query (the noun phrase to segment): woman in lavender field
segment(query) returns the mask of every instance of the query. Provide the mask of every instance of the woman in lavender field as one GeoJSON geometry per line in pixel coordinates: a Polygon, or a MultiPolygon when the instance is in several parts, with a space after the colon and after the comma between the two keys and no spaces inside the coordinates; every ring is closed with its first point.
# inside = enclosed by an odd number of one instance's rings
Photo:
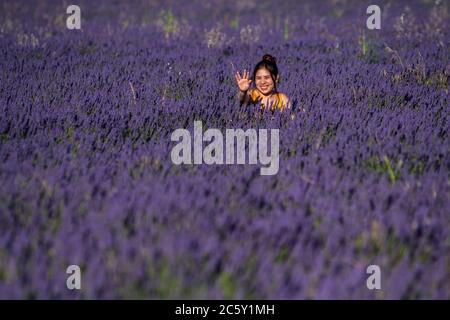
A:
{"type": "Polygon", "coordinates": [[[250,105],[250,104],[255,105],[259,103],[261,110],[269,110],[274,111],[277,109],[282,112],[286,108],[291,109],[291,103],[288,97],[284,93],[278,92],[276,85],[279,81],[278,68],[276,62],[276,58],[268,54],[265,54],[260,62],[255,67],[253,73],[253,79],[255,79],[256,89],[249,89],[252,81],[249,78],[249,73],[245,68],[242,76],[242,78],[238,70],[235,75],[235,78],[239,88],[238,98],[241,104],[250,105]]]}

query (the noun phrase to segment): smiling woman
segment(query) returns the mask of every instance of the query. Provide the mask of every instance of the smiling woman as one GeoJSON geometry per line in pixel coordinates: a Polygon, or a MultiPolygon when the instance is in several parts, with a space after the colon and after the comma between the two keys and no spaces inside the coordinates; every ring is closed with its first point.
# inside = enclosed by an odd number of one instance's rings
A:
{"type": "Polygon", "coordinates": [[[255,81],[256,88],[250,89],[250,85],[253,80],[249,80],[249,73],[245,68],[242,77],[239,72],[236,71],[235,78],[239,88],[238,98],[241,104],[249,105],[250,104],[255,105],[259,103],[261,110],[269,110],[274,111],[277,109],[282,111],[286,108],[291,108],[291,103],[286,95],[277,90],[276,85],[279,81],[278,67],[277,66],[275,57],[268,54],[266,54],[258,64],[254,67],[253,77],[255,81]]]}

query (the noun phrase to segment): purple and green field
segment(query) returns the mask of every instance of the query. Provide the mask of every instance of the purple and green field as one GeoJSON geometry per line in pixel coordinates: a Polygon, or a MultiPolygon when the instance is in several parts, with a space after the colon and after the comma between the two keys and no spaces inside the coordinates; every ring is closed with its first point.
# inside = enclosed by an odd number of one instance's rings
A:
{"type": "Polygon", "coordinates": [[[180,1],[17,1],[9,0],[0,2],[0,299],[450,299],[450,48],[450,1],[415,0],[369,1],[350,0],[270,1],[180,1]],[[273,176],[261,176],[258,165],[176,165],[171,162],[172,132],[180,127],[192,131],[195,120],[201,120],[204,128],[275,128],[280,130],[279,172],[273,176]],[[266,52],[277,57],[281,78],[278,88],[292,99],[292,111],[255,116],[255,110],[238,104],[234,71],[253,68],[266,52]],[[81,7],[81,30],[68,30],[66,9],[71,3],[81,7]],[[66,285],[68,265],[80,265],[82,290],[69,290],[66,285]],[[372,4],[381,6],[381,30],[368,30],[366,8],[372,4]],[[368,265],[381,267],[381,290],[369,290],[366,285],[368,265]]]}

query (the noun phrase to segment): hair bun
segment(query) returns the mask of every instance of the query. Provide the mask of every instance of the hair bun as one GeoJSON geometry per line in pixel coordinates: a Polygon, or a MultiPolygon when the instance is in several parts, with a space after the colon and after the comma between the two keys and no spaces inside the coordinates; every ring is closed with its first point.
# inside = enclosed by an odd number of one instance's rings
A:
{"type": "Polygon", "coordinates": [[[265,54],[262,59],[264,61],[266,61],[276,64],[276,58],[269,54],[265,54]]]}

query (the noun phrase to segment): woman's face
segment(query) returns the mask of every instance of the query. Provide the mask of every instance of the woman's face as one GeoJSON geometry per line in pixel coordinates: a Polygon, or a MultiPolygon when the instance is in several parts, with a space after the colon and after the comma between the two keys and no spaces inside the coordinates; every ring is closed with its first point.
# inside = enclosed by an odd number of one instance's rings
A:
{"type": "Polygon", "coordinates": [[[256,72],[255,79],[255,83],[257,88],[262,94],[267,95],[271,93],[274,87],[274,83],[270,73],[267,69],[263,68],[261,68],[256,72]]]}

